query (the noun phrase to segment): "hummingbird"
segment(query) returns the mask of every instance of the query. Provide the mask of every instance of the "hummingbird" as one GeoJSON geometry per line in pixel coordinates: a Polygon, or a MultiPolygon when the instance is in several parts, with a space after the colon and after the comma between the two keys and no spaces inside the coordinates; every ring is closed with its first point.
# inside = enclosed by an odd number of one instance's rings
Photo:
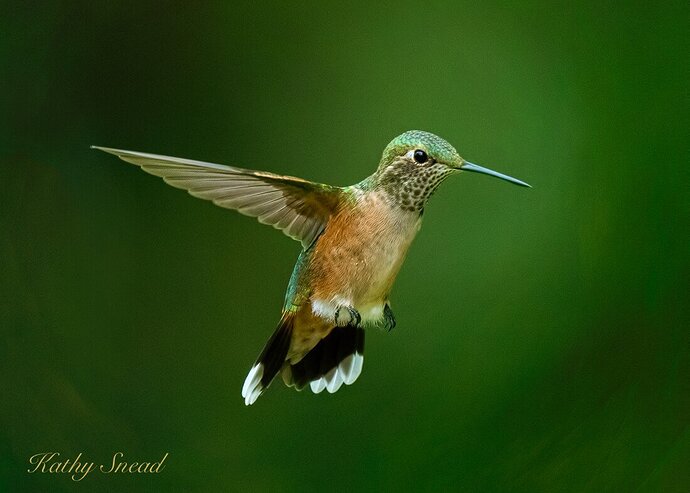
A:
{"type": "Polygon", "coordinates": [[[315,394],[326,390],[331,393],[355,382],[363,370],[364,328],[379,328],[390,331],[396,324],[390,301],[391,289],[412,242],[419,230],[427,201],[446,178],[464,171],[487,174],[527,188],[527,183],[464,160],[447,141],[427,131],[411,130],[396,137],[386,146],[375,172],[357,184],[341,187],[317,183],[295,177],[181,158],[94,146],[161,178],[174,187],[185,189],[192,195],[258,219],[300,242],[302,248],[289,281],[279,323],[245,378],[241,393],[247,406],[253,404],[279,373],[285,384],[301,390],[308,386],[315,394]]]}

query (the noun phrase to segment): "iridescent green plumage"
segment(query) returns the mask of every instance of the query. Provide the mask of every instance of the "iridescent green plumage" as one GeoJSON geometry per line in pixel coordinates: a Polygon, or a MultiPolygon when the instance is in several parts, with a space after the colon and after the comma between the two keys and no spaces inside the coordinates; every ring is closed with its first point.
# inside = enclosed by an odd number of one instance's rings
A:
{"type": "Polygon", "coordinates": [[[428,155],[438,161],[454,167],[458,167],[462,164],[462,160],[455,148],[443,139],[429,132],[418,130],[410,130],[400,135],[391,141],[385,148],[377,171],[381,172],[382,168],[392,163],[397,156],[403,155],[405,151],[411,148],[420,149],[424,149],[428,155]]]}

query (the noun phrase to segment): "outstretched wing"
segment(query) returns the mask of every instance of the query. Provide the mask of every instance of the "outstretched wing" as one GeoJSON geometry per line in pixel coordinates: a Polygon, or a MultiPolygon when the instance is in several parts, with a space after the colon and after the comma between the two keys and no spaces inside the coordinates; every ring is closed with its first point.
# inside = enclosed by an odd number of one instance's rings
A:
{"type": "Polygon", "coordinates": [[[170,185],[187,190],[191,195],[209,200],[222,207],[236,210],[243,214],[257,218],[261,222],[281,230],[288,236],[301,242],[305,250],[323,230],[330,216],[337,206],[341,192],[341,188],[310,182],[299,178],[174,157],[93,146],[91,147],[116,155],[121,159],[141,167],[146,172],[161,177],[170,185]]]}

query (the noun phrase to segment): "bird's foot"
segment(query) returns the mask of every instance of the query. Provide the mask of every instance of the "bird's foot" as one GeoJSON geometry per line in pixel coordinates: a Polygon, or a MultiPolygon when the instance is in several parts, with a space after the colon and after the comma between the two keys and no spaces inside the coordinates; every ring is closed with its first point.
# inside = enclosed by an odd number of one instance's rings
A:
{"type": "Polygon", "coordinates": [[[341,306],[336,309],[335,315],[335,322],[337,326],[342,327],[350,325],[357,327],[359,327],[361,323],[361,316],[357,310],[350,306],[341,306]]]}
{"type": "Polygon", "coordinates": [[[396,321],[392,311],[389,305],[385,304],[383,315],[383,319],[381,324],[383,328],[390,332],[396,325],[396,321]]]}

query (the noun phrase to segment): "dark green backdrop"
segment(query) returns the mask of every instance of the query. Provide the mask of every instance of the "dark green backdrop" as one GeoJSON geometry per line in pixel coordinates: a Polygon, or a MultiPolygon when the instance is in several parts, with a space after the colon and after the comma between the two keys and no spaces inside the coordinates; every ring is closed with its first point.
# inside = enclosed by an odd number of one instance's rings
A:
{"type": "Polygon", "coordinates": [[[4,2],[0,8],[0,270],[0,491],[367,491],[688,491],[690,487],[690,374],[688,224],[688,8],[685,2],[640,6],[630,3],[559,5],[537,2],[447,2],[369,6],[312,3],[4,2]],[[148,151],[269,170],[340,185],[354,183],[373,171],[384,146],[397,134],[416,127],[448,138],[465,158],[533,183],[532,191],[469,173],[448,181],[429,204],[421,234],[413,246],[391,297],[399,325],[392,333],[368,332],[366,364],[360,381],[334,395],[298,393],[277,384],[250,409],[239,395],[245,374],[276,323],[285,287],[300,245],[253,220],[193,198],[116,159],[88,148],[92,144],[148,151]],[[106,463],[119,450],[132,460],[155,460],[168,451],[167,468],[157,476],[112,477],[94,473],[78,484],[65,475],[27,474],[29,456],[46,450],[106,463]]]}

